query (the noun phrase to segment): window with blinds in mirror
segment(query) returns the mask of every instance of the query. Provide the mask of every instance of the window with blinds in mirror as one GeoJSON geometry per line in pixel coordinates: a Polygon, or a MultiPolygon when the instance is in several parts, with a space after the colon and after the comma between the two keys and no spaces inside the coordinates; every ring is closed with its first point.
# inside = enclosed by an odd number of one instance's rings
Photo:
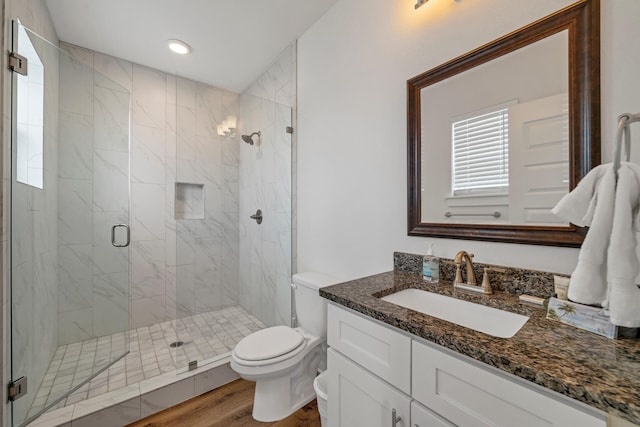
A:
{"type": "Polygon", "coordinates": [[[452,120],[451,129],[452,155],[452,196],[484,195],[488,194],[505,195],[509,193],[509,129],[508,120],[509,112],[508,105],[503,105],[481,113],[474,113],[452,120]]]}

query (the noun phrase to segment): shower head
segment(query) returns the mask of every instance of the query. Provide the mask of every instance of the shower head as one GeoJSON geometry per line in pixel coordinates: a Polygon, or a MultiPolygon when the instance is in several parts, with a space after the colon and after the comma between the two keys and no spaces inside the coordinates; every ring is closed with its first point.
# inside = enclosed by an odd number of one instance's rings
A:
{"type": "Polygon", "coordinates": [[[243,135],[241,136],[243,141],[247,143],[247,144],[254,145],[253,136],[256,135],[260,138],[261,134],[260,130],[249,135],[243,135]]]}

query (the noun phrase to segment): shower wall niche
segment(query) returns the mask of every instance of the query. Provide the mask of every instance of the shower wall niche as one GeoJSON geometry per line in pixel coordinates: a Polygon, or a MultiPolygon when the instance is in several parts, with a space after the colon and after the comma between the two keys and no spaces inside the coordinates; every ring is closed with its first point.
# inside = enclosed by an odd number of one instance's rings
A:
{"type": "Polygon", "coordinates": [[[176,220],[199,219],[205,219],[205,212],[204,208],[205,204],[204,195],[204,184],[199,184],[176,182],[175,187],[175,213],[174,217],[176,220]]]}

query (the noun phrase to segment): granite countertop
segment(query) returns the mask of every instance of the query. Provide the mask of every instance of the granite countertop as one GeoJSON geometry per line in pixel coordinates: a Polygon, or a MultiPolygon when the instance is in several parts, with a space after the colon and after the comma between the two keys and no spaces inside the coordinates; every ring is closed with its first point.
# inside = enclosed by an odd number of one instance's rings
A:
{"type": "Polygon", "coordinates": [[[635,423],[640,425],[640,339],[625,338],[613,340],[564,324],[546,319],[546,311],[541,307],[520,304],[516,295],[505,293],[497,293],[487,296],[454,289],[450,283],[429,284],[423,281],[420,275],[396,271],[379,274],[319,289],[320,295],[329,300],[442,346],[635,423]],[[417,288],[474,302],[530,316],[526,324],[511,339],[498,338],[383,301],[378,298],[408,288],[417,288]]]}

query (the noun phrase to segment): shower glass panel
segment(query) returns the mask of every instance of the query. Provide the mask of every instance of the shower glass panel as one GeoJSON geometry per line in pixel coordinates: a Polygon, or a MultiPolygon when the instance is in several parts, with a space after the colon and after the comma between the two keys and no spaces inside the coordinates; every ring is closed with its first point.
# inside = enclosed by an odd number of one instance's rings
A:
{"type": "Polygon", "coordinates": [[[292,134],[286,130],[292,126],[292,111],[291,107],[243,93],[240,100],[239,134],[250,134],[257,131],[262,132],[259,138],[254,137],[254,146],[239,141],[239,250],[240,266],[238,279],[240,305],[267,326],[291,325],[291,318],[292,212],[292,134]],[[259,208],[262,212],[263,219],[261,225],[251,218],[259,208]]]}
{"type": "Polygon", "coordinates": [[[90,391],[87,383],[127,353],[129,344],[129,128],[129,91],[92,69],[94,64],[84,64],[16,22],[13,26],[13,50],[28,59],[28,76],[13,73],[12,92],[11,277],[11,376],[14,381],[26,376],[28,382],[27,393],[12,402],[13,425],[24,425],[49,408],[64,406],[68,395],[75,391],[92,397],[109,390],[110,383],[90,391]]]}
{"type": "Polygon", "coordinates": [[[244,336],[267,326],[290,324],[291,312],[290,283],[291,269],[291,135],[286,131],[292,120],[292,108],[249,95],[240,95],[178,78],[176,90],[176,171],[172,186],[168,190],[174,203],[175,266],[167,269],[175,274],[175,328],[178,347],[173,348],[178,373],[187,368],[189,363],[196,361],[199,366],[225,359],[244,336]],[[254,136],[254,145],[245,144],[240,135],[261,131],[261,137],[254,136]],[[220,136],[217,127],[224,120],[237,125],[220,136]],[[265,220],[259,225],[251,217],[260,208],[265,220]]]}

